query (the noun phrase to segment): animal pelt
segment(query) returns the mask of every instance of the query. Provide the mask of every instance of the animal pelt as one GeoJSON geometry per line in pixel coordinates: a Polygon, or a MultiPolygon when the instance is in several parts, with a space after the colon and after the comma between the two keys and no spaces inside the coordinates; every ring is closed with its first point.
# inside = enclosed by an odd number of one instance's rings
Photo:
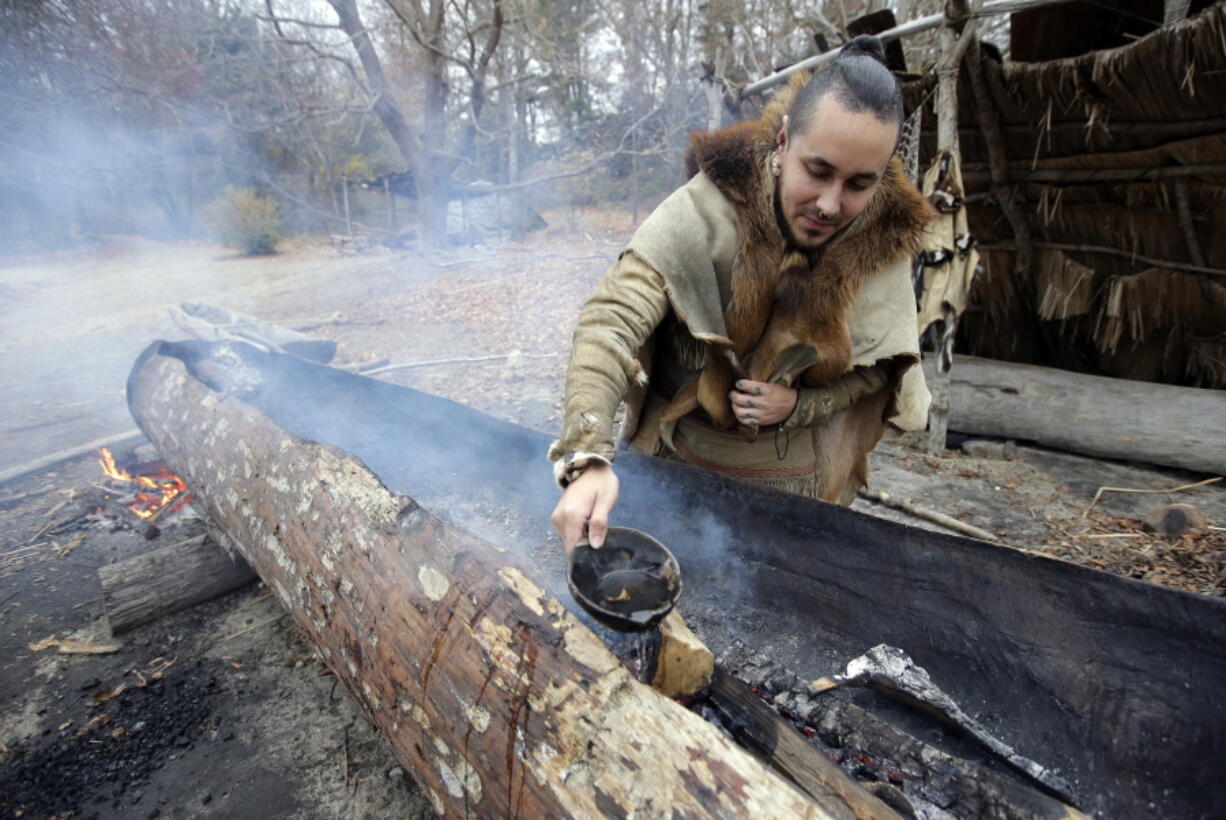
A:
{"type": "Polygon", "coordinates": [[[789,247],[779,224],[775,204],[775,178],[768,169],[779,131],[791,100],[811,75],[801,71],[767,106],[760,118],[711,132],[693,132],[686,160],[690,175],[703,171],[736,209],[740,249],[732,269],[730,302],[724,312],[731,347],[709,345],[696,393],[697,402],[717,424],[729,429],[735,422],[727,396],[737,378],[812,385],[825,384],[849,370],[853,350],[847,319],[863,283],[890,262],[919,251],[922,229],[936,215],[917,189],[905,178],[899,158],[893,157],[865,210],[826,243],[811,252],[789,247]],[[817,355],[800,356],[795,353],[808,344],[817,355]],[[805,363],[800,370],[787,372],[788,361],[805,363]]]}

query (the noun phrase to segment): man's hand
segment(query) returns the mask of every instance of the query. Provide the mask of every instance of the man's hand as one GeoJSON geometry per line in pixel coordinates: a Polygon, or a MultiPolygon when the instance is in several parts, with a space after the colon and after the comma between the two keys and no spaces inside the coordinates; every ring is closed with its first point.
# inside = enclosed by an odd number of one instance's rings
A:
{"type": "Polygon", "coordinates": [[[607,532],[609,515],[618,498],[619,481],[611,466],[599,462],[590,466],[577,478],[566,487],[551,517],[552,522],[560,535],[565,553],[569,555],[575,544],[583,534],[585,526],[593,548],[602,546],[607,532]]]}
{"type": "Polygon", "coordinates": [[[734,414],[740,424],[751,427],[771,425],[783,422],[791,415],[796,405],[798,394],[795,389],[781,385],[744,379],[736,381],[734,390],[729,395],[734,414]]]}

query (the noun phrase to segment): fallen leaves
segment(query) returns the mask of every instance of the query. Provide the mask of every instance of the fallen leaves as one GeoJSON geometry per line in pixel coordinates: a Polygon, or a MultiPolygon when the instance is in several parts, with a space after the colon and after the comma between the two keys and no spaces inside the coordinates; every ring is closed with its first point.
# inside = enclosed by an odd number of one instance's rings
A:
{"type": "Polygon", "coordinates": [[[73,734],[73,738],[78,738],[88,733],[96,728],[101,728],[107,726],[111,721],[111,715],[107,714],[100,714],[93,717],[83,726],[73,734]]]}
{"type": "Polygon", "coordinates": [[[58,557],[65,557],[82,544],[83,544],[87,535],[83,532],[78,532],[64,544],[58,544],[53,546],[53,550],[58,557]]]}
{"type": "Polygon", "coordinates": [[[95,692],[92,698],[94,705],[100,705],[119,696],[129,688],[129,684],[125,682],[116,687],[103,689],[95,692]]]}
{"type": "Polygon", "coordinates": [[[1050,521],[1049,526],[1056,537],[1036,551],[1127,577],[1207,595],[1226,596],[1226,533],[1211,530],[1172,538],[1145,530],[1143,520],[1125,517],[1116,517],[1097,509],[1088,509],[1083,517],[1050,521]]]}

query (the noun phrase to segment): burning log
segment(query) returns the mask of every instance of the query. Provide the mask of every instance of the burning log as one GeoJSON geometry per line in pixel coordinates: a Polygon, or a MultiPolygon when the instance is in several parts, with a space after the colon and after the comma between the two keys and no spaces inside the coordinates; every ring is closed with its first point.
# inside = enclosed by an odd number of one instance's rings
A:
{"type": "Polygon", "coordinates": [[[810,794],[845,803],[847,808],[838,815],[842,818],[865,820],[892,820],[901,816],[862,785],[850,780],[836,764],[806,742],[802,735],[764,703],[747,687],[720,669],[714,675],[709,697],[735,736],[755,750],[774,767],[810,794]]]}
{"type": "Polygon", "coordinates": [[[827,812],[694,714],[635,680],[597,637],[552,597],[516,555],[446,524],[408,498],[394,495],[361,462],[340,450],[293,437],[238,397],[255,390],[248,371],[235,358],[207,368],[191,346],[155,345],[138,363],[129,384],[129,402],[137,422],[162,453],[184,475],[206,509],[320,648],[326,662],[391,743],[399,758],[418,775],[440,814],[494,816],[681,814],[739,816],[828,817],[827,812]]]}
{"type": "MultiPolygon", "coordinates": [[[[1226,812],[1226,792],[1204,788],[1204,762],[1226,755],[1226,707],[1216,682],[1226,678],[1226,607],[1224,603],[993,545],[901,525],[846,509],[747,485],[672,462],[626,453],[618,456],[622,485],[616,524],[648,532],[674,552],[686,582],[682,610],[697,636],[723,658],[736,640],[752,646],[803,682],[837,672],[872,645],[886,643],[906,651],[938,685],[997,738],[1071,782],[1077,807],[1093,815],[1141,818],[1152,804],[1175,816],[1219,816],[1226,812]]],[[[427,394],[244,346],[197,343],[156,346],[141,359],[129,387],[134,412],[190,486],[228,515],[257,520],[255,547],[295,566],[290,556],[326,555],[331,565],[297,580],[329,601],[328,618],[344,617],[350,627],[337,638],[358,666],[389,651],[389,639],[435,646],[420,618],[446,625],[424,703],[406,700],[410,723],[413,704],[437,710],[439,722],[416,732],[428,754],[435,734],[454,751],[465,735],[449,716],[460,692],[479,692],[484,675],[451,692],[435,693],[442,663],[459,640],[453,672],[485,669],[459,602],[424,599],[420,578],[379,577],[378,584],[401,583],[394,598],[360,597],[371,572],[340,571],[332,552],[343,544],[344,561],[373,561],[362,551],[393,524],[353,522],[354,511],[393,504],[369,474],[318,441],[354,454],[394,492],[409,496],[449,522],[425,555],[451,591],[504,589],[509,581],[491,570],[469,582],[473,554],[518,567],[531,560],[533,583],[566,589],[557,542],[543,543],[557,492],[543,454],[549,437],[427,394]],[[396,625],[369,647],[370,608],[381,624],[404,602],[423,607],[412,633],[396,625]],[[454,546],[455,528],[490,535],[508,553],[454,546]],[[366,477],[354,490],[321,453],[366,477]],[[326,543],[287,550],[281,544],[313,539],[326,543]],[[332,588],[339,576],[354,586],[332,588]],[[344,501],[348,518],[332,510],[344,501]]],[[[936,730],[930,717],[915,727],[894,700],[863,689],[852,698],[836,691],[816,701],[776,696],[776,707],[840,750],[840,762],[861,778],[888,779],[912,801],[923,800],[957,817],[1013,814],[1062,817],[1061,805],[1003,766],[965,765],[958,757],[983,753],[977,742],[957,752],[921,740],[936,730]],[[865,761],[841,755],[857,745],[865,761]]],[[[685,740],[634,690],[611,719],[584,697],[593,726],[623,720],[685,740]]],[[[529,634],[575,636],[541,604],[544,616],[528,614],[529,634]]],[[[532,717],[516,749],[535,762],[545,722],[532,717]]],[[[513,679],[497,669],[482,697],[515,701],[513,679]]],[[[489,616],[513,630],[523,616],[510,602],[489,616]]],[[[489,741],[473,728],[469,752],[488,755],[489,741]]],[[[549,667],[558,680],[572,680],[564,659],[549,667]]],[[[384,679],[369,677],[363,666],[359,677],[379,695],[384,679]]],[[[437,792],[442,776],[432,760],[426,773],[437,792]]],[[[379,538],[399,556],[400,538],[394,533],[379,538]]],[[[299,587],[289,575],[281,587],[296,596],[299,587]]],[[[523,657],[521,640],[506,650],[511,658],[523,657]]],[[[409,660],[393,660],[391,668],[417,670],[409,660]]],[[[530,688],[553,692],[537,674],[530,688]]],[[[451,780],[462,767],[450,751],[451,780]]],[[[521,758],[515,756],[515,788],[521,780],[521,758]]],[[[565,642],[549,649],[551,659],[566,651],[565,642]]],[[[568,725],[568,743],[582,733],[568,725]]],[[[603,740],[591,754],[610,752],[603,740]]]]}
{"type": "Polygon", "coordinates": [[[105,475],[120,486],[133,484],[132,497],[123,504],[141,521],[152,521],[167,510],[174,511],[190,501],[191,497],[183,480],[166,466],[164,462],[136,465],[130,469],[120,468],[108,448],[99,448],[99,463],[105,475]]]}
{"type": "Polygon", "coordinates": [[[800,724],[802,732],[823,744],[842,762],[870,774],[877,788],[872,791],[892,806],[887,786],[914,802],[927,802],[965,817],[1017,817],[1068,820],[1086,817],[1080,811],[1044,791],[1032,788],[1023,777],[977,755],[969,743],[951,751],[908,734],[890,722],[850,700],[814,694],[813,687],[738,640],[719,660],[720,670],[708,697],[727,722],[750,736],[748,741],[770,751],[773,765],[795,768],[802,764],[785,759],[796,755],[795,744],[776,740],[785,733],[768,725],[779,719],[757,701],[764,697],[785,717],[800,724]],[[725,669],[735,672],[735,678],[727,677],[725,669]]]}
{"type": "Polygon", "coordinates": [[[178,543],[158,548],[137,556],[99,567],[98,575],[102,590],[104,605],[113,634],[117,635],[170,614],[217,597],[255,580],[256,574],[242,558],[229,555],[210,540],[207,534],[201,534],[178,543]]]}
{"type": "Polygon", "coordinates": [[[843,686],[874,686],[912,703],[926,711],[930,711],[976,739],[998,756],[1063,799],[1070,799],[1071,788],[1062,778],[1037,763],[1022,756],[990,734],[976,721],[967,715],[952,699],[933,684],[927,672],[899,649],[879,644],[849,663],[844,675],[820,678],[810,685],[812,692],[819,694],[843,686]]]}

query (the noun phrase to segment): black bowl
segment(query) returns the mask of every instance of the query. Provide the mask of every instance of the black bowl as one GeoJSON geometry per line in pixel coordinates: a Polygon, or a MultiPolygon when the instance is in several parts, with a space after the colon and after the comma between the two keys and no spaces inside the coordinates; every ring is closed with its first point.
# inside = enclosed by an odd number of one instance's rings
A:
{"type": "Polygon", "coordinates": [[[572,550],[568,564],[567,581],[573,597],[597,621],[615,630],[633,632],[653,629],[674,607],[682,592],[679,565],[671,552],[651,536],[630,528],[610,527],[602,548],[594,548],[584,541],[572,550]]]}

